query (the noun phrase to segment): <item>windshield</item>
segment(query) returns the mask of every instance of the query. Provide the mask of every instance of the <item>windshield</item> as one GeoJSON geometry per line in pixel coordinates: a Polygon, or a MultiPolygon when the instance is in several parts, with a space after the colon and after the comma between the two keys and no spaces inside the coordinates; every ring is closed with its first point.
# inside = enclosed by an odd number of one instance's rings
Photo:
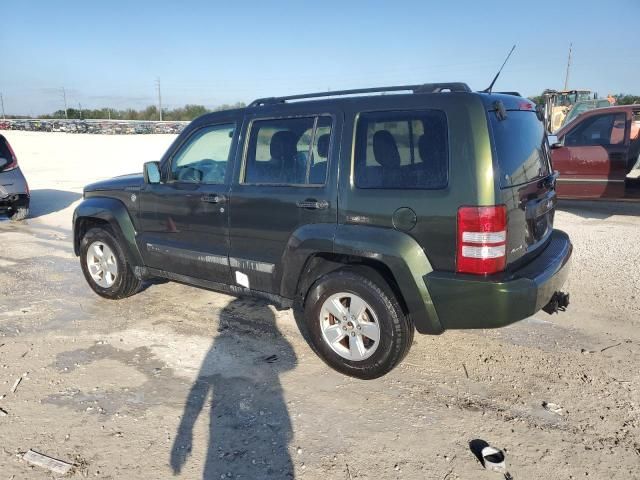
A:
{"type": "Polygon", "coordinates": [[[550,174],[550,165],[547,145],[542,122],[537,117],[536,113],[532,111],[513,111],[509,110],[505,119],[500,120],[495,112],[489,112],[490,121],[492,126],[493,140],[500,172],[500,184],[502,188],[512,187],[545,177],[550,174]]]}

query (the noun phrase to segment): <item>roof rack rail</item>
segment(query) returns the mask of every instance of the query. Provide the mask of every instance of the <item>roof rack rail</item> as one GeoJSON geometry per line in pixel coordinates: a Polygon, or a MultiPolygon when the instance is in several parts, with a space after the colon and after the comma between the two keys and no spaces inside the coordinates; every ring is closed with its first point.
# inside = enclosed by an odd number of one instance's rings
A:
{"type": "Polygon", "coordinates": [[[521,97],[523,96],[519,93],[520,92],[515,91],[503,91],[499,92],[493,92],[495,93],[514,96],[521,97]]]}
{"type": "Polygon", "coordinates": [[[413,85],[378,87],[333,91],[311,93],[277,97],[268,97],[256,99],[247,106],[250,107],[256,107],[264,105],[283,103],[293,100],[300,100],[304,99],[354,95],[372,93],[381,93],[399,91],[410,91],[415,94],[430,93],[439,93],[444,91],[457,92],[472,92],[467,83],[457,82],[450,82],[448,83],[433,83],[413,85]]]}

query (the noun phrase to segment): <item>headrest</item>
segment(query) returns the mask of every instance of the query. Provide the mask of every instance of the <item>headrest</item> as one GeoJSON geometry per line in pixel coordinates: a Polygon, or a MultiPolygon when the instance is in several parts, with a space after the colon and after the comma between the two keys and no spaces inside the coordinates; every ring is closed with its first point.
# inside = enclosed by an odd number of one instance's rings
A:
{"type": "Polygon", "coordinates": [[[375,159],[377,163],[384,167],[390,168],[399,167],[401,162],[400,156],[396,142],[392,134],[386,130],[378,130],[373,137],[373,150],[375,159]]]}
{"type": "Polygon", "coordinates": [[[327,158],[329,152],[330,134],[324,134],[318,137],[317,146],[317,152],[319,156],[323,158],[327,158]]]}
{"type": "MultiPolygon", "coordinates": [[[[445,135],[445,131],[440,124],[435,122],[431,125],[425,125],[426,130],[424,134],[419,137],[418,144],[418,149],[420,157],[423,163],[427,163],[435,159],[428,157],[436,155],[438,156],[445,155],[447,142],[445,135]]],[[[443,159],[437,158],[438,162],[443,159]]]]}
{"type": "Polygon", "coordinates": [[[290,159],[296,155],[297,151],[297,142],[298,138],[292,131],[278,131],[272,137],[270,143],[270,152],[271,158],[279,160],[290,159]]]}

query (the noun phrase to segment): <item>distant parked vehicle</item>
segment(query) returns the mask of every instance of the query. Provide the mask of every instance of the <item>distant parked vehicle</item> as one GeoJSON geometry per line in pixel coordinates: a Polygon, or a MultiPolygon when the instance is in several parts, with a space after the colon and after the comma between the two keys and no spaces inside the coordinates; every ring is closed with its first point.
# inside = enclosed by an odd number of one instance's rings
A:
{"type": "Polygon", "coordinates": [[[559,197],[591,199],[604,198],[640,198],[640,105],[628,105],[594,109],[581,114],[570,123],[561,128],[556,135],[549,136],[549,144],[551,145],[553,166],[559,173],[557,192],[559,197]]]}
{"type": "Polygon", "coordinates": [[[89,123],[88,125],[87,123],[87,129],[86,133],[94,134],[98,133],[102,133],[100,131],[100,126],[97,124],[93,123],[89,123]]]}
{"type": "Polygon", "coordinates": [[[150,127],[146,124],[137,124],[134,129],[134,133],[137,134],[147,134],[151,133],[151,131],[150,127]]]}
{"type": "Polygon", "coordinates": [[[4,136],[0,135],[0,214],[7,214],[11,220],[17,221],[25,219],[28,215],[29,210],[30,194],[27,182],[18,165],[16,156],[8,142],[4,136]]]}

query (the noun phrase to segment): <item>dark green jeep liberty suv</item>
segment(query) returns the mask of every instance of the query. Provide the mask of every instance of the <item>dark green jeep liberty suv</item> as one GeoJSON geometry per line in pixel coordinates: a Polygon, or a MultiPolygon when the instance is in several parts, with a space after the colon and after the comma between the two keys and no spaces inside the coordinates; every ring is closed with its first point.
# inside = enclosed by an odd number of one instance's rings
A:
{"type": "Polygon", "coordinates": [[[567,278],[572,247],[567,234],[552,228],[556,204],[555,179],[543,126],[531,101],[515,95],[472,92],[466,84],[453,83],[367,89],[260,99],[242,109],[207,114],[191,122],[159,161],[145,164],[143,174],[123,176],[89,185],[74,215],[74,248],[89,286],[102,297],[117,299],[135,294],[144,279],[159,277],[236,295],[259,295],[282,309],[299,305],[300,326],[316,352],[332,367],[348,375],[368,379],[384,375],[402,360],[412,344],[414,329],[423,334],[439,334],[448,329],[490,328],[508,325],[544,309],[550,313],[566,308],[569,296],[559,291],[567,278]]]}

